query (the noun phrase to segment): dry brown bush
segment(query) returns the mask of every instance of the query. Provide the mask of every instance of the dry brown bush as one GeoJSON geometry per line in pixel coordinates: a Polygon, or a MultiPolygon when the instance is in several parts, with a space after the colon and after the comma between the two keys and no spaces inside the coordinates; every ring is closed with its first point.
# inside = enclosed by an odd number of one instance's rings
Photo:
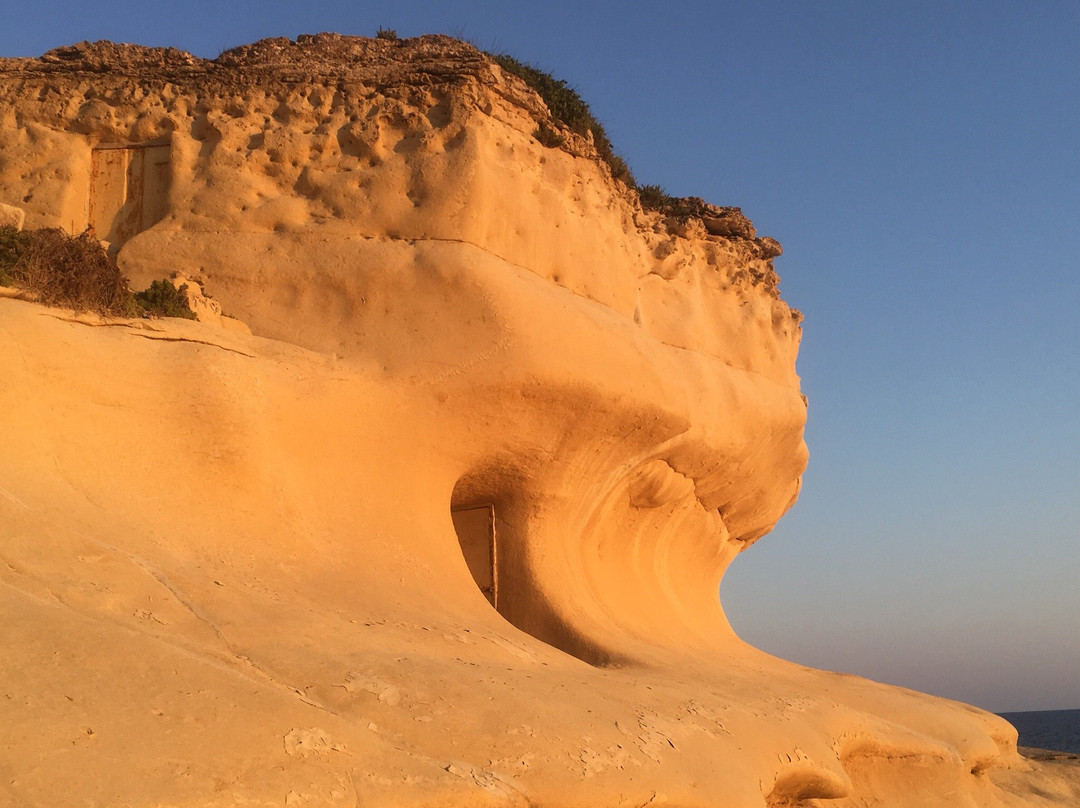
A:
{"type": "Polygon", "coordinates": [[[44,304],[67,307],[79,311],[92,311],[103,315],[132,316],[137,312],[127,280],[120,271],[114,259],[109,256],[99,241],[88,233],[72,236],[55,227],[19,233],[11,239],[1,239],[5,244],[10,241],[10,251],[15,260],[5,272],[10,281],[32,293],[44,304]]]}

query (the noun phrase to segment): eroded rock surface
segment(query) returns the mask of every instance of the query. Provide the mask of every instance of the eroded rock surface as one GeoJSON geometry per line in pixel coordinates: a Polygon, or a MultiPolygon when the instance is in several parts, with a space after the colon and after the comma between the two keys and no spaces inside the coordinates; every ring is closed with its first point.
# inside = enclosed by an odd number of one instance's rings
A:
{"type": "Polygon", "coordinates": [[[251,327],[251,335],[189,322],[103,322],[0,299],[0,332],[19,349],[0,352],[0,405],[13,429],[0,452],[0,601],[8,624],[0,683],[0,792],[20,806],[71,802],[190,805],[1065,805],[1078,794],[1075,778],[1020,759],[1008,724],[974,708],[776,660],[742,644],[727,625],[716,591],[730,559],[767,532],[795,500],[806,459],[803,403],[795,370],[800,317],[779,298],[771,261],[780,251],[737,210],[688,199],[678,211],[646,212],[579,135],[547,149],[533,136],[539,125],[556,126],[539,97],[476,50],[443,36],[393,42],[324,35],[256,43],[207,62],[176,50],[84,43],[31,59],[0,59],[0,202],[25,209],[27,227],[95,228],[137,286],[178,272],[251,327]],[[458,536],[452,511],[492,514],[494,535],[458,536]]]}

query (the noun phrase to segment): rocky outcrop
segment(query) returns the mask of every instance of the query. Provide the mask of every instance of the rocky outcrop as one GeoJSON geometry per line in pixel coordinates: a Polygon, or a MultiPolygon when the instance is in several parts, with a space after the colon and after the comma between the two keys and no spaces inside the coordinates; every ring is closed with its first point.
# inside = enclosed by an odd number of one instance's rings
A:
{"type": "MultiPolygon", "coordinates": [[[[742,213],[699,203],[673,217],[641,211],[629,190],[612,180],[586,140],[568,131],[564,148],[547,149],[532,137],[538,118],[556,126],[537,96],[475,49],[442,36],[397,41],[319,35],[298,41],[268,40],[228,52],[211,63],[177,51],[98,43],[59,49],[39,59],[0,60],[5,110],[0,198],[23,199],[30,227],[61,226],[77,231],[92,223],[99,236],[124,249],[121,262],[137,283],[179,269],[208,278],[210,292],[229,310],[241,310],[251,285],[235,253],[264,250],[271,243],[300,253],[314,239],[324,255],[344,249],[349,263],[391,241],[468,244],[629,316],[663,341],[694,350],[705,343],[710,354],[792,383],[798,319],[777,297],[770,258],[778,252],[773,240],[758,240],[742,213]],[[737,354],[748,341],[730,331],[752,310],[750,326],[770,335],[775,360],[737,354]],[[111,199],[110,171],[142,172],[143,200],[111,199]],[[746,289],[731,312],[705,311],[732,297],[722,293],[728,285],[746,289]],[[156,147],[156,171],[124,162],[146,154],[156,147]],[[697,300],[701,286],[716,288],[705,308],[697,300]],[[114,225],[115,213],[139,220],[114,225]]],[[[269,324],[286,320],[267,311],[259,333],[327,348],[355,325],[334,319],[320,340],[269,324]]]]}
{"type": "Polygon", "coordinates": [[[0,227],[8,227],[13,228],[18,231],[22,230],[25,220],[25,213],[18,207],[11,205],[0,203],[0,227]]]}
{"type": "Polygon", "coordinates": [[[260,42],[206,62],[175,50],[85,43],[31,59],[0,60],[0,198],[25,208],[28,226],[93,227],[137,285],[176,272],[251,326],[252,336],[185,322],[102,321],[52,314],[22,301],[0,300],[0,326],[21,349],[0,354],[0,409],[18,426],[0,454],[3,612],[11,617],[0,684],[17,696],[0,703],[0,762],[21,775],[0,780],[14,804],[49,805],[65,800],[158,804],[733,805],[888,805],[1023,804],[1016,794],[1067,794],[1069,778],[1027,770],[1007,723],[972,708],[778,661],[745,646],[729,628],[716,593],[730,560],[768,531],[795,500],[805,464],[804,406],[795,369],[800,316],[779,298],[771,261],[780,246],[759,236],[740,211],[691,200],[650,212],[612,175],[587,138],[567,131],[556,149],[537,141],[538,126],[559,127],[537,95],[474,48],[441,36],[398,41],[321,36],[260,42]]]}
{"type": "Polygon", "coordinates": [[[180,292],[188,307],[199,322],[211,324],[225,329],[250,333],[250,329],[243,323],[237,319],[224,313],[219,302],[208,297],[203,292],[201,282],[189,278],[175,271],[169,281],[180,292]]]}

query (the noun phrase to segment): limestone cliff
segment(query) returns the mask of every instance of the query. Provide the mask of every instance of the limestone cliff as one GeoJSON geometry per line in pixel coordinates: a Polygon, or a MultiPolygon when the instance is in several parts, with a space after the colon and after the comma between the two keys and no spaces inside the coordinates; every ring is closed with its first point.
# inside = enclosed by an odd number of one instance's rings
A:
{"type": "Polygon", "coordinates": [[[803,402],[795,369],[800,317],[779,298],[771,262],[779,250],[736,211],[691,201],[676,215],[644,210],[584,138],[565,130],[561,147],[545,148],[534,133],[559,126],[525,83],[470,46],[441,36],[397,41],[322,36],[258,42],[207,62],[178,51],[92,43],[0,63],[0,202],[24,210],[27,227],[94,228],[137,284],[179,271],[252,327],[252,336],[189,323],[94,321],[0,299],[0,330],[18,350],[0,352],[0,406],[13,430],[0,453],[0,598],[8,621],[0,730],[0,793],[21,806],[66,800],[133,805],[630,805],[982,805],[1065,804],[1075,785],[1019,760],[1010,726],[972,708],[778,661],[743,645],[728,627],[716,591],[731,558],[769,530],[795,499],[806,460],[803,402]]]}
{"type": "Polygon", "coordinates": [[[100,43],[5,63],[0,196],[25,206],[29,226],[94,227],[119,250],[120,265],[141,285],[176,270],[196,280],[259,334],[406,376],[437,378],[449,373],[465,396],[479,383],[506,391],[565,389],[567,403],[549,407],[550,435],[508,411],[500,395],[488,395],[466,408],[473,425],[501,447],[483,451],[460,484],[460,500],[504,499],[504,576],[520,576],[528,590],[574,580],[576,597],[552,597],[540,617],[534,592],[505,585],[503,611],[513,623],[550,623],[533,631],[588,635],[593,645],[611,646],[612,626],[646,619],[671,631],[679,600],[699,598],[689,613],[713,610],[721,571],[737,548],[765,533],[794,499],[805,457],[800,438],[804,414],[794,370],[799,318],[777,296],[768,247],[745,222],[740,236],[711,236],[699,217],[674,221],[640,210],[633,193],[613,180],[585,141],[568,132],[569,149],[546,149],[532,136],[539,120],[555,126],[531,90],[468,45],[438,36],[397,42],[322,36],[296,43],[271,39],[204,63],[185,54],[100,43]],[[601,584],[614,560],[601,547],[626,519],[650,524],[665,500],[614,515],[630,483],[664,474],[693,483],[676,497],[694,511],[667,563],[685,564],[694,574],[694,590],[651,579],[652,601],[637,587],[629,599],[601,584]],[[572,523],[512,517],[523,487],[531,500],[572,483],[543,477],[581,474],[576,455],[555,447],[575,440],[590,455],[598,433],[615,432],[605,467],[573,485],[604,486],[572,523]],[[603,603],[609,615],[599,627],[575,603],[603,603]],[[565,408],[597,410],[597,422],[567,423],[565,408]],[[162,166],[157,175],[135,173],[147,149],[162,166]],[[522,481],[481,482],[488,465],[522,481]],[[559,557],[532,557],[530,547],[562,545],[559,557]],[[503,444],[524,428],[528,432],[505,462],[503,444]],[[550,524],[551,539],[525,535],[550,524]],[[533,459],[563,452],[556,466],[533,459]]]}

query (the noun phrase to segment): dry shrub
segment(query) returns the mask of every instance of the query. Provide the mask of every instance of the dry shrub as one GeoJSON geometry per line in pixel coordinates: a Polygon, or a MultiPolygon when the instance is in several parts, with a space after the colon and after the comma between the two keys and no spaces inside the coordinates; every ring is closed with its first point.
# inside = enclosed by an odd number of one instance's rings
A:
{"type": "Polygon", "coordinates": [[[127,280],[99,241],[87,232],[73,237],[55,227],[21,232],[3,225],[0,229],[0,286],[17,286],[33,294],[41,303],[117,317],[173,317],[196,319],[184,294],[186,284],[177,289],[169,280],[154,281],[147,290],[133,294],[127,280]]]}
{"type": "Polygon", "coordinates": [[[10,226],[1,226],[0,231],[0,286],[10,286],[14,284],[14,279],[11,273],[18,258],[22,236],[21,232],[10,226]]]}
{"type": "Polygon", "coordinates": [[[15,257],[6,273],[11,282],[33,293],[44,304],[67,307],[79,311],[92,311],[103,315],[130,316],[135,313],[128,283],[113,258],[109,256],[99,241],[88,233],[72,236],[57,228],[46,228],[0,237],[6,255],[15,257]]]}

